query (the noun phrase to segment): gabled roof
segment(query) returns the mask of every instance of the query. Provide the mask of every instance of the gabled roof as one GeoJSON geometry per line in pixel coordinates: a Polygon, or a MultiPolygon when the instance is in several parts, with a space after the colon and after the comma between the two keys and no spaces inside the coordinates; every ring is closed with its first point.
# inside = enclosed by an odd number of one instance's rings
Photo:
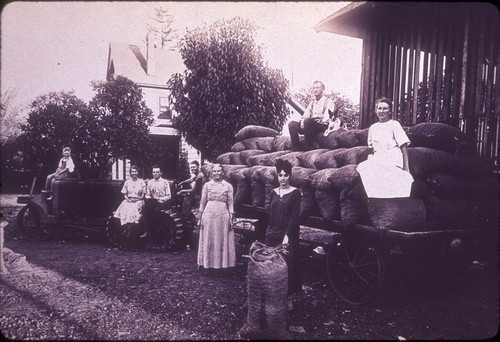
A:
{"type": "Polygon", "coordinates": [[[107,80],[112,76],[121,75],[130,79],[141,86],[164,87],[167,81],[173,73],[180,73],[184,71],[185,67],[179,52],[163,49],[155,49],[156,69],[154,75],[147,75],[146,46],[139,46],[130,44],[111,42],[109,48],[107,74],[107,80]]]}

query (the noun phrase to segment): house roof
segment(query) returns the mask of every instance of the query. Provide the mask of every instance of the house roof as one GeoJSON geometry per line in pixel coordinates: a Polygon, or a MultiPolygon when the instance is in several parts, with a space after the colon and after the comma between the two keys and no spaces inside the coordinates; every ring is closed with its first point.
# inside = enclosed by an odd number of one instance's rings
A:
{"type": "Polygon", "coordinates": [[[426,25],[432,25],[439,11],[449,11],[452,18],[456,10],[465,11],[490,11],[495,10],[493,6],[486,2],[418,2],[416,1],[410,2],[357,1],[351,3],[317,23],[313,28],[318,32],[324,31],[358,38],[364,38],[367,32],[373,30],[374,25],[381,23],[394,26],[408,25],[409,20],[413,18],[424,18],[426,25]]]}
{"type": "Polygon", "coordinates": [[[155,49],[155,71],[154,75],[148,75],[147,71],[146,46],[141,46],[123,43],[111,42],[109,48],[107,74],[107,79],[115,75],[121,75],[130,79],[141,86],[160,87],[164,87],[172,74],[182,72],[185,68],[183,61],[179,52],[163,49],[155,49]]]}

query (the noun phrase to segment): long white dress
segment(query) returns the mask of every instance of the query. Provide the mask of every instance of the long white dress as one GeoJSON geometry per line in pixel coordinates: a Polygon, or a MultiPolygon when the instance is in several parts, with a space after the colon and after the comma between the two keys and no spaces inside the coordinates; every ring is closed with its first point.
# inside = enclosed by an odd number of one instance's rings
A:
{"type": "MultiPolygon", "coordinates": [[[[114,217],[119,218],[121,225],[128,223],[138,223],[141,216],[142,211],[144,204],[144,200],[140,200],[135,202],[128,202],[125,198],[120,205],[114,213],[114,217]]],[[[134,180],[130,179],[126,180],[121,191],[125,195],[132,199],[141,198],[145,193],[146,189],[146,185],[144,180],[140,179],[134,180]]]]}
{"type": "Polygon", "coordinates": [[[208,268],[223,268],[234,267],[236,263],[236,257],[234,235],[234,230],[230,230],[230,213],[234,213],[233,206],[233,189],[232,185],[225,181],[217,181],[211,180],[204,185],[202,191],[202,195],[200,203],[201,221],[199,237],[198,254],[198,265],[208,268]]]}
{"type": "Polygon", "coordinates": [[[374,124],[369,128],[368,139],[368,146],[373,148],[374,154],[369,156],[367,160],[361,163],[357,166],[357,170],[361,177],[367,196],[371,198],[392,198],[409,197],[410,195],[413,178],[409,172],[403,170],[403,156],[400,147],[405,144],[409,144],[410,142],[400,123],[392,119],[383,123],[379,122],[374,124]]]}

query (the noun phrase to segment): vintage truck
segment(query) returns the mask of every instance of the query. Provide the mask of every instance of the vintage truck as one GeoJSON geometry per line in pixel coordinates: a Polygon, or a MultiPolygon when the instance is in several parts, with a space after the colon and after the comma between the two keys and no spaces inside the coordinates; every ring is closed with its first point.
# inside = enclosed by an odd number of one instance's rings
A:
{"type": "MultiPolygon", "coordinates": [[[[54,180],[52,198],[48,199],[47,194],[39,194],[19,197],[18,202],[27,204],[19,212],[17,216],[17,228],[24,239],[35,241],[43,240],[54,234],[56,228],[85,230],[104,234],[113,245],[123,249],[145,249],[148,243],[139,237],[145,231],[142,225],[128,225],[121,226],[119,220],[113,217],[114,212],[124,198],[121,192],[123,181],[119,180],[82,180],[69,178],[61,180],[54,180]]],[[[184,245],[188,242],[196,224],[196,220],[191,212],[182,213],[182,199],[176,196],[175,187],[171,181],[171,191],[174,196],[173,205],[167,210],[162,211],[162,222],[158,230],[160,239],[155,239],[156,249],[167,250],[184,245]]]]}

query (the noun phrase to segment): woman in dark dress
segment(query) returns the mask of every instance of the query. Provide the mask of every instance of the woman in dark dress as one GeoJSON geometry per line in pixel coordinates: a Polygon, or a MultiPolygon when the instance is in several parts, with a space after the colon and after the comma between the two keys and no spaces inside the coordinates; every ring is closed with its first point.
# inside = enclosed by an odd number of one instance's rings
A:
{"type": "Polygon", "coordinates": [[[265,245],[275,247],[282,245],[287,249],[289,253],[286,257],[288,268],[288,283],[289,309],[292,304],[291,299],[295,294],[300,293],[302,289],[298,256],[299,246],[299,221],[300,203],[302,195],[300,190],[291,186],[289,182],[292,170],[292,165],[287,161],[278,159],[276,163],[276,169],[280,186],[271,192],[269,219],[269,226],[267,227],[265,245]]]}

